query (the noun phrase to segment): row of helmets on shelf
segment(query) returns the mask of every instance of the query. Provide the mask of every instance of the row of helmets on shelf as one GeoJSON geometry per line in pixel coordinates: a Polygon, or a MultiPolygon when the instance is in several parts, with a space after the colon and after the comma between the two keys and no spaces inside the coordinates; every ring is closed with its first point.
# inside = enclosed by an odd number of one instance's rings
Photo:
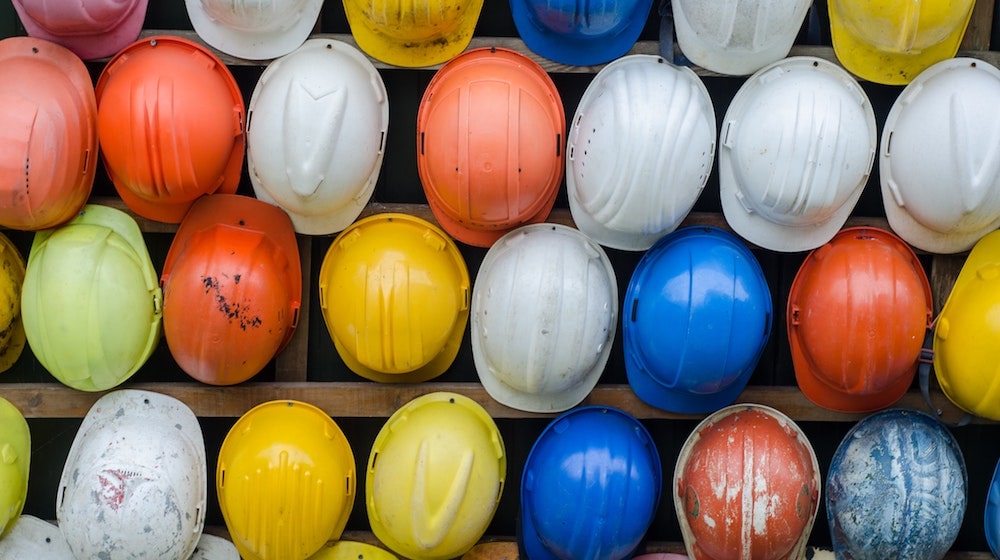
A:
{"type": "MultiPolygon", "coordinates": [[[[704,418],[690,433],[679,452],[667,488],[659,449],[645,425],[627,412],[609,406],[576,407],[553,418],[535,440],[521,471],[517,538],[521,554],[529,560],[626,559],[640,551],[657,515],[662,494],[672,494],[675,516],[690,558],[803,558],[822,498],[825,502],[832,544],[838,558],[882,558],[941,559],[954,543],[966,514],[969,489],[964,454],[949,429],[927,412],[891,408],[862,418],[847,432],[834,453],[824,483],[814,449],[802,429],[782,412],[763,405],[748,403],[726,407],[704,418]]],[[[338,559],[394,559],[388,551],[353,543],[337,548],[359,493],[354,449],[336,422],[320,408],[302,401],[276,400],[255,405],[235,422],[219,448],[214,488],[231,543],[221,539],[191,556],[203,533],[209,489],[205,445],[197,418],[186,404],[165,394],[122,388],[99,397],[83,420],[67,456],[56,496],[56,527],[24,513],[30,458],[30,429],[19,410],[0,397],[0,436],[5,458],[0,469],[0,558],[215,559],[273,560],[338,559]]],[[[431,392],[403,404],[378,431],[364,467],[363,501],[372,533],[389,551],[411,560],[447,560],[468,554],[489,528],[505,489],[508,459],[502,435],[488,413],[472,399],[455,393],[431,392]]],[[[989,545],[996,554],[1000,535],[1000,468],[991,480],[983,520],[989,545]]]]}
{"type": "MultiPolygon", "coordinates": [[[[836,56],[847,69],[865,79],[884,84],[904,84],[933,63],[956,55],[976,0],[939,0],[915,3],[902,0],[828,0],[831,38],[836,56]]],[[[661,0],[661,39],[669,42],[665,49],[672,49],[674,31],[681,51],[692,63],[722,74],[747,75],[787,55],[802,27],[813,0],[746,0],[724,3],[695,0],[661,0]]],[[[394,66],[425,67],[446,63],[468,48],[483,8],[483,0],[428,0],[407,3],[396,0],[343,0],[343,8],[354,40],[369,57],[394,66]]],[[[639,38],[651,13],[652,0],[570,1],[509,0],[511,13],[518,34],[531,51],[558,63],[580,66],[603,64],[628,53],[639,38]]],[[[249,4],[230,0],[185,0],[187,14],[198,37],[222,53],[249,60],[267,60],[286,55],[306,41],[316,26],[324,0],[285,0],[249,4]]],[[[106,0],[54,3],[41,0],[12,0],[27,33],[66,45],[86,60],[110,56],[138,37],[144,22],[147,0],[116,2],[106,0]]]]}
{"type": "MultiPolygon", "coordinates": [[[[877,154],[882,198],[890,227],[912,246],[933,253],[961,253],[1000,224],[1000,160],[994,148],[1000,129],[1000,69],[975,58],[948,58],[921,72],[896,98],[879,137],[871,101],[857,81],[835,63],[809,56],[786,57],[759,70],[740,86],[717,129],[713,101],[698,74],[652,55],[626,55],[605,66],[587,86],[568,129],[560,94],[549,75],[527,56],[501,48],[480,48],[463,53],[439,69],[425,89],[416,116],[416,170],[430,209],[445,232],[464,243],[485,248],[517,226],[546,220],[565,181],[571,215],[579,229],[606,247],[640,252],[680,225],[697,203],[717,163],[723,214],[734,231],[754,245],[779,252],[808,251],[828,242],[847,220],[866,186],[877,154]]],[[[68,222],[89,198],[99,155],[117,192],[132,212],[155,221],[178,224],[196,197],[237,191],[245,163],[255,196],[287,211],[298,234],[329,235],[346,229],[369,205],[380,175],[390,118],[386,88],[378,71],[355,47],[332,39],[311,38],[293,52],[271,62],[259,78],[247,107],[233,75],[208,49],[179,37],[159,36],[131,43],[107,63],[93,89],[82,60],[57,44],[25,36],[0,40],[0,65],[7,77],[0,90],[10,100],[0,114],[5,130],[3,184],[11,201],[0,209],[0,226],[35,231],[68,222]]]]}

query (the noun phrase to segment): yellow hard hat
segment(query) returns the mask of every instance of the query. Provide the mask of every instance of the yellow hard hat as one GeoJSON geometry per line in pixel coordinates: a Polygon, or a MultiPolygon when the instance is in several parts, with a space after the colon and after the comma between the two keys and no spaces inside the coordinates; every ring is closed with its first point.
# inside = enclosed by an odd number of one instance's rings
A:
{"type": "Polygon", "coordinates": [[[397,554],[413,560],[444,560],[459,557],[473,547],[490,525],[501,497],[506,474],[506,455],[502,438],[493,420],[479,404],[467,397],[450,392],[434,392],[415,398],[394,413],[379,432],[373,444],[366,473],[366,506],[371,529],[378,539],[397,554]]]}
{"type": "Polygon", "coordinates": [[[19,358],[25,345],[26,340],[24,328],[21,318],[21,294],[25,273],[25,261],[18,250],[6,235],[0,232],[0,372],[8,370],[19,358]]]}
{"type": "Polygon", "coordinates": [[[471,41],[483,4],[483,0],[343,0],[346,16],[353,36],[359,48],[371,57],[388,64],[404,67],[426,67],[443,63],[453,58],[463,51],[471,41]]]}
{"type": "Polygon", "coordinates": [[[308,559],[311,560],[398,560],[398,558],[390,552],[377,546],[361,542],[353,541],[338,540],[334,542],[328,543],[315,554],[308,559]]]}
{"type": "Polygon", "coordinates": [[[21,514],[27,494],[31,445],[29,428],[25,419],[19,410],[7,400],[0,396],[0,538],[7,534],[21,514]]]}
{"type": "Polygon", "coordinates": [[[936,322],[933,341],[934,365],[937,379],[946,397],[964,411],[993,420],[1000,420],[1000,231],[994,231],[977,242],[968,256],[936,322]]]}
{"type": "Polygon", "coordinates": [[[219,506],[232,539],[242,558],[249,560],[303,560],[320,550],[324,544],[341,536],[353,507],[356,481],[354,455],[345,435],[329,415],[311,404],[290,400],[277,400],[261,404],[246,412],[232,427],[220,448],[216,481],[219,506]]]}
{"type": "Polygon", "coordinates": [[[881,84],[906,85],[923,70],[935,63],[954,56],[957,52],[970,18],[976,0],[830,0],[828,4],[833,47],[836,57],[847,70],[864,79],[881,84]]]}
{"type": "Polygon", "coordinates": [[[356,222],[339,234],[327,251],[319,275],[319,300],[325,322],[338,353],[352,371],[370,380],[381,382],[421,382],[440,375],[450,366],[458,352],[469,317],[470,280],[464,259],[453,240],[430,222],[406,214],[387,213],[374,215],[356,222]]]}

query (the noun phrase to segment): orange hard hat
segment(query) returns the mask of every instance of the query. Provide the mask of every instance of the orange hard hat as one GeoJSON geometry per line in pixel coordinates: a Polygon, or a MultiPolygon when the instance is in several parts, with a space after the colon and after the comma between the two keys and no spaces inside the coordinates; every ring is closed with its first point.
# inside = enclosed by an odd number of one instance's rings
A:
{"type": "Polygon", "coordinates": [[[912,384],[925,334],[931,322],[933,311],[931,290],[925,271],[912,249],[894,234],[876,227],[844,228],[829,242],[811,252],[802,264],[791,286],[787,306],[787,328],[796,380],[804,395],[817,405],[836,411],[854,413],[869,412],[890,406],[900,398],[912,384]]]}
{"type": "Polygon", "coordinates": [[[297,324],[301,297],[301,268],[297,244],[291,220],[280,208],[254,198],[240,195],[216,194],[198,199],[181,222],[167,255],[161,280],[164,297],[163,324],[168,347],[177,364],[193,378],[212,385],[231,385],[247,380],[261,371],[273,357],[286,346],[297,324]]]}
{"type": "Polygon", "coordinates": [[[820,471],[815,453],[807,437],[791,419],[773,408],[755,404],[739,404],[724,408],[705,418],[692,432],[681,449],[674,473],[674,503],[688,555],[694,560],[736,560],[746,558],[765,560],[789,560],[802,558],[818,509],[821,490],[820,471]]]}
{"type": "Polygon", "coordinates": [[[0,182],[0,225],[14,229],[34,231],[55,227],[69,221],[81,210],[92,192],[98,152],[97,105],[90,76],[82,60],[66,48],[46,40],[27,37],[11,37],[0,41],[0,64],[4,76],[0,83],[0,182]]]}
{"type": "Polygon", "coordinates": [[[443,229],[457,240],[470,245],[488,247],[505,233],[522,225],[544,221],[552,209],[564,172],[565,114],[559,93],[547,72],[531,59],[517,52],[500,48],[478,48],[463,53],[440,68],[426,88],[418,110],[417,123],[417,155],[418,173],[432,213],[443,229]]]}
{"type": "Polygon", "coordinates": [[[98,127],[105,167],[123,201],[135,213],[152,220],[178,224],[194,200],[202,195],[216,193],[235,194],[240,178],[245,150],[244,105],[240,89],[227,67],[207,48],[179,37],[157,36],[134,42],[119,52],[104,68],[97,83],[98,127]]]}

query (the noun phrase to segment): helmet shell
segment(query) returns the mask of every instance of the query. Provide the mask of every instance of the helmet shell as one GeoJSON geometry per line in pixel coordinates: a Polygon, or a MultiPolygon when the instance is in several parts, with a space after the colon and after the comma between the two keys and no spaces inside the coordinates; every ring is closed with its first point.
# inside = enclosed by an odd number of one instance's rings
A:
{"type": "Polygon", "coordinates": [[[135,42],[124,48],[104,66],[96,86],[99,136],[105,167],[118,193],[127,206],[138,215],[158,222],[179,223],[195,199],[206,194],[235,193],[240,179],[245,147],[243,98],[237,83],[225,64],[206,47],[179,37],[155,36],[135,42]]]}
{"type": "Polygon", "coordinates": [[[399,560],[396,556],[384,548],[363,542],[343,540],[328,543],[315,554],[308,559],[310,560],[399,560]]]}
{"type": "Polygon", "coordinates": [[[625,295],[622,319],[626,371],[630,386],[638,397],[648,404],[672,412],[692,414],[712,412],[732,403],[744,389],[770,336],[773,310],[770,290],[756,257],[739,239],[723,230],[707,227],[685,227],[665,236],[646,252],[633,272],[625,295]]]}
{"type": "Polygon", "coordinates": [[[0,543],[17,523],[23,509],[27,494],[31,453],[31,440],[29,427],[22,413],[7,400],[0,396],[0,543]]]}
{"type": "Polygon", "coordinates": [[[21,297],[25,274],[25,262],[18,249],[5,234],[0,233],[0,373],[9,369],[16,363],[23,351],[26,342],[26,338],[21,313],[21,297]]]}
{"type": "Polygon", "coordinates": [[[114,388],[128,379],[143,366],[158,345],[161,336],[162,292],[141,231],[134,219],[124,212],[105,206],[89,204],[67,225],[36,232],[29,254],[21,296],[22,316],[26,337],[34,355],[46,370],[65,385],[81,391],[102,391],[114,388]]]}
{"type": "Polygon", "coordinates": [[[586,406],[572,409],[553,420],[536,440],[525,462],[521,485],[521,524],[519,537],[526,556],[534,560],[570,560],[580,558],[615,560],[629,558],[644,537],[656,513],[662,489],[662,467],[654,441],[643,425],[628,413],[611,407],[586,406]]]}
{"type": "Polygon", "coordinates": [[[828,4],[832,43],[835,55],[844,68],[863,79],[882,84],[895,85],[907,84],[927,68],[939,61],[954,57],[964,36],[976,0],[923,0],[919,2],[904,0],[830,0],[828,4]]]}
{"type": "Polygon", "coordinates": [[[301,266],[296,238],[290,219],[281,209],[254,198],[240,195],[218,194],[197,199],[180,224],[168,252],[160,281],[164,297],[163,320],[164,333],[172,356],[184,371],[199,381],[216,385],[229,385],[243,382],[257,374],[287,345],[297,325],[301,296],[301,266]]]}
{"type": "Polygon", "coordinates": [[[96,98],[89,73],[81,59],[67,49],[49,41],[27,37],[10,37],[0,41],[0,65],[4,70],[4,80],[0,81],[0,119],[4,124],[0,134],[0,225],[13,229],[33,231],[55,227],[69,221],[83,207],[91,193],[97,166],[98,144],[96,98]]]}
{"type": "Polygon", "coordinates": [[[802,430],[789,418],[777,410],[759,404],[739,404],[724,408],[706,417],[693,431],[683,445],[674,472],[674,503],[688,555],[694,560],[749,558],[769,560],[804,558],[805,549],[818,510],[821,491],[820,469],[813,448],[802,430]]]}
{"type": "Polygon", "coordinates": [[[216,487],[221,511],[230,535],[242,558],[248,560],[304,560],[319,550],[327,541],[339,539],[353,508],[356,488],[355,460],[350,444],[340,428],[328,414],[311,404],[289,400],[274,400],[255,406],[238,419],[221,444],[216,474],[216,487]]]}
{"type": "Polygon", "coordinates": [[[389,102],[382,78],[368,59],[355,48],[343,42],[318,38],[309,40],[293,52],[269,64],[255,86],[248,109],[247,137],[248,143],[247,159],[250,179],[257,198],[279,206],[288,213],[298,233],[319,235],[340,232],[358,217],[372,196],[382,164],[389,117],[389,102]]]}
{"type": "Polygon", "coordinates": [[[522,225],[545,221],[553,207],[564,172],[565,115],[558,90],[544,69],[525,55],[503,48],[480,48],[463,53],[437,71],[423,94],[417,116],[417,164],[419,176],[432,213],[443,229],[460,242],[480,247],[488,247],[505,233],[522,225]]]}
{"type": "Polygon", "coordinates": [[[965,462],[957,442],[947,427],[928,414],[915,410],[891,409],[873,414],[858,422],[845,436],[832,457],[826,482],[826,506],[834,551],[838,558],[868,559],[903,558],[918,560],[942,559],[955,541],[966,511],[968,485],[965,462]]]}
{"type": "Polygon", "coordinates": [[[291,52],[304,42],[315,27],[322,6],[323,0],[185,0],[186,10],[195,31],[206,43],[224,53],[245,59],[258,60],[277,58],[291,52]]]}
{"type": "Polygon", "coordinates": [[[9,559],[16,559],[43,558],[47,560],[76,560],[60,530],[56,525],[30,515],[21,515],[12,526],[4,537],[0,538],[0,558],[9,559]]]}
{"type": "Polygon", "coordinates": [[[871,102],[856,80],[836,64],[816,57],[797,56],[783,59],[759,70],[743,83],[727,109],[720,136],[719,172],[722,207],[726,220],[736,233],[754,244],[774,251],[789,252],[811,250],[829,241],[845,222],[856,204],[869,177],[877,147],[877,129],[871,102]]]}
{"type": "Polygon", "coordinates": [[[787,56],[799,32],[812,0],[731,0],[708,2],[697,0],[676,0],[672,3],[674,23],[678,45],[686,58],[697,65],[711,71],[729,75],[748,75],[787,56]]]}
{"type": "Polygon", "coordinates": [[[933,345],[933,361],[936,377],[943,392],[949,400],[964,411],[993,420],[1000,420],[1000,403],[993,396],[1000,382],[1000,316],[1000,232],[991,232],[978,241],[969,254],[935,323],[933,345]]]}
{"type": "Polygon", "coordinates": [[[138,38],[144,23],[148,0],[91,0],[69,1],[33,0],[13,0],[13,6],[29,36],[58,44],[68,49],[84,61],[111,56],[138,38]]]}
{"type": "Polygon", "coordinates": [[[677,228],[697,201],[711,173],[715,153],[716,123],[713,103],[703,82],[691,69],[673,65],[656,56],[635,54],[622,57],[606,65],[590,82],[576,110],[567,145],[566,180],[571,213],[578,228],[603,246],[625,250],[646,250],[659,238],[677,228]]]}
{"type": "Polygon", "coordinates": [[[993,473],[988,489],[984,515],[984,529],[986,540],[991,551],[995,557],[1000,556],[1000,461],[998,461],[993,473]]]}
{"type": "Polygon", "coordinates": [[[925,333],[931,325],[933,306],[931,290],[924,268],[909,245],[888,231],[875,228],[844,228],[829,242],[809,254],[799,269],[791,286],[786,311],[786,326],[797,384],[808,399],[820,406],[836,411],[853,413],[868,412],[889,406],[898,400],[911,386],[918,364],[925,333]]]}
{"type": "Polygon", "coordinates": [[[457,355],[469,319],[470,281],[464,258],[453,241],[433,224],[415,216],[385,212],[359,220],[339,234],[325,255],[319,276],[319,297],[325,323],[339,355],[354,373],[371,380],[381,382],[419,382],[434,378],[449,368],[457,355]]]}
{"type": "Polygon", "coordinates": [[[512,16],[519,35],[530,50],[552,61],[567,65],[587,66],[605,63],[625,55],[637,41],[650,14],[652,0],[613,0],[609,1],[587,0],[578,1],[570,0],[541,1],[537,0],[511,0],[510,5],[512,16]]]}
{"type": "Polygon", "coordinates": [[[374,535],[391,550],[400,556],[414,560],[445,560],[461,556],[477,543],[491,522],[501,497],[506,476],[506,456],[502,437],[491,417],[478,403],[460,394],[445,392],[433,392],[418,397],[405,404],[390,417],[375,438],[368,461],[365,493],[368,518],[374,535]]]}
{"type": "Polygon", "coordinates": [[[72,444],[62,472],[57,493],[56,514],[60,529],[76,558],[102,558],[113,560],[148,558],[184,560],[191,557],[203,529],[207,496],[206,454],[201,428],[193,412],[182,401],[155,392],[126,389],[107,393],[97,400],[88,412],[72,444]]]}
{"type": "Polygon", "coordinates": [[[968,250],[984,235],[1000,227],[1000,158],[996,157],[990,146],[1000,141],[1000,108],[992,102],[1000,93],[1000,70],[984,61],[971,58],[955,58],[936,63],[919,74],[897,97],[886,119],[882,134],[879,159],[882,198],[889,224],[898,235],[916,247],[935,253],[955,253],[968,250]]]}
{"type": "Polygon", "coordinates": [[[577,230],[557,224],[533,224],[516,229],[502,237],[488,251],[480,266],[472,294],[471,331],[473,357],[480,381],[491,396],[505,406],[533,412],[560,412],[579,404],[596,385],[608,360],[615,335],[618,313],[618,295],[616,275],[609,259],[601,247],[577,230]]]}

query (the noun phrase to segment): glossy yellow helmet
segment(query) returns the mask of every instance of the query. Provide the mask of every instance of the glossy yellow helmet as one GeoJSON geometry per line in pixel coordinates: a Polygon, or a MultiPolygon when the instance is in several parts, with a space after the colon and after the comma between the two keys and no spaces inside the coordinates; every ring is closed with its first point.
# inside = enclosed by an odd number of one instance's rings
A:
{"type": "Polygon", "coordinates": [[[338,353],[352,371],[365,378],[380,382],[420,382],[436,377],[449,368],[458,352],[469,316],[470,280],[465,262],[454,241],[430,222],[406,214],[385,213],[359,220],[340,233],[326,252],[319,275],[319,300],[325,322],[338,353]]]}
{"type": "Polygon", "coordinates": [[[922,71],[935,63],[956,56],[976,0],[828,0],[832,40],[835,55],[845,68],[861,78],[882,84],[897,85],[907,84],[922,71]]]}
{"type": "Polygon", "coordinates": [[[506,475],[506,455],[502,438],[493,420],[479,404],[465,396],[447,392],[434,392],[415,398],[394,413],[379,432],[373,444],[366,473],[366,506],[371,529],[379,540],[398,555],[414,560],[444,560],[459,557],[473,547],[489,526],[500,500],[506,475]]]}
{"type": "Polygon", "coordinates": [[[934,357],[933,361],[937,379],[944,393],[956,406],[969,413],[993,420],[1000,420],[1000,231],[994,231],[978,241],[968,256],[936,322],[933,343],[934,357]]]}
{"type": "Polygon", "coordinates": [[[390,552],[377,546],[361,542],[355,541],[338,540],[327,544],[312,556],[308,560],[399,560],[396,556],[390,552]]]}
{"type": "Polygon", "coordinates": [[[0,372],[8,370],[19,358],[25,345],[26,339],[23,324],[21,320],[21,295],[25,272],[25,261],[18,250],[6,235],[0,232],[0,372]]]}
{"type": "Polygon", "coordinates": [[[277,400],[261,404],[246,412],[233,426],[220,448],[216,480],[219,505],[231,537],[242,558],[249,560],[303,560],[318,552],[327,541],[339,539],[353,508],[356,483],[354,455],[345,435],[329,415],[311,404],[290,400],[277,400]]]}
{"type": "Polygon", "coordinates": [[[29,427],[21,412],[8,401],[0,396],[0,538],[7,534],[21,515],[27,494],[31,446],[29,427]]]}
{"type": "Polygon", "coordinates": [[[351,32],[359,48],[371,57],[388,64],[404,67],[425,67],[443,63],[455,57],[469,46],[483,5],[483,0],[342,0],[351,32]]]}

